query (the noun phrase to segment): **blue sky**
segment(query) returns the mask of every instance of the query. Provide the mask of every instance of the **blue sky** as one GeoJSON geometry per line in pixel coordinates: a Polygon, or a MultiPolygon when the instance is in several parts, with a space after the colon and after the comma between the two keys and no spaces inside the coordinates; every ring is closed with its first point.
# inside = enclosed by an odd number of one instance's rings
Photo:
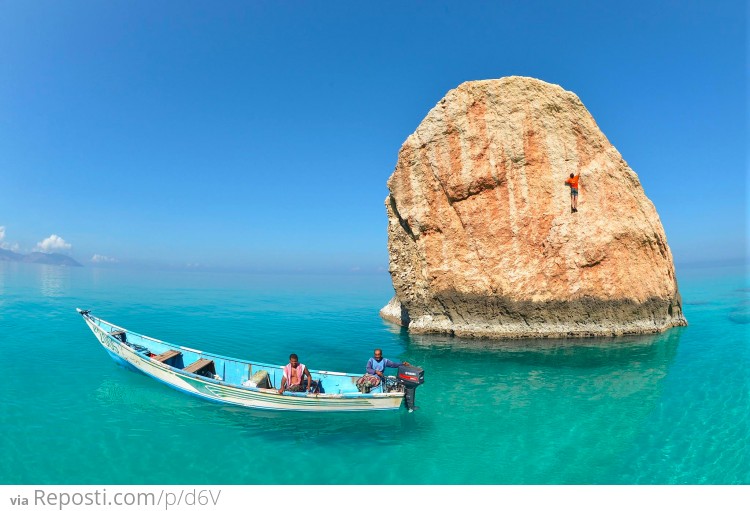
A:
{"type": "Polygon", "coordinates": [[[3,1],[0,5],[0,198],[0,243],[28,252],[45,239],[48,247],[63,246],[48,236],[55,234],[71,246],[64,251],[87,264],[95,254],[128,263],[276,271],[381,271],[387,268],[385,197],[400,145],[444,94],[464,81],[516,75],[533,76],[575,92],[638,176],[659,212],[677,263],[737,259],[746,252],[747,102],[747,15],[745,2],[519,2],[185,2],[109,2],[3,1]]]}

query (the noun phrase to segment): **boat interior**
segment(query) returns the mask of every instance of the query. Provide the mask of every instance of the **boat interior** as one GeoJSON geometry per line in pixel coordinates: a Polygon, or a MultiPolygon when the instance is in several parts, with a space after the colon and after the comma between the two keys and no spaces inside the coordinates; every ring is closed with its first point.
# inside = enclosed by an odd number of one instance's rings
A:
{"type": "MultiPolygon", "coordinates": [[[[173,368],[231,385],[263,391],[272,392],[279,388],[283,375],[283,367],[220,356],[168,343],[130,331],[124,330],[93,316],[88,318],[110,335],[111,338],[130,347],[141,356],[167,365],[173,368]]],[[[317,371],[310,369],[314,388],[319,394],[336,395],[343,397],[360,397],[364,395],[356,388],[356,381],[361,375],[324,371],[317,371]]],[[[382,384],[370,390],[369,395],[383,393],[382,384]]],[[[284,394],[306,396],[305,392],[288,392],[284,394]]]]}

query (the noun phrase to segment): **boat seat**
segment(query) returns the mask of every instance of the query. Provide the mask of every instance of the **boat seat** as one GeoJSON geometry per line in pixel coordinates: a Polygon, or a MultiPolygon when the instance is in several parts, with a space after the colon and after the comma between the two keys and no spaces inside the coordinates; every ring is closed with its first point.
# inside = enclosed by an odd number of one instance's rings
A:
{"type": "Polygon", "coordinates": [[[201,375],[205,375],[206,372],[214,373],[216,372],[214,362],[211,360],[202,358],[197,361],[184,368],[184,371],[201,375]]]}
{"type": "Polygon", "coordinates": [[[154,356],[154,360],[164,363],[165,363],[169,360],[177,356],[181,355],[181,352],[174,350],[169,350],[155,357],[154,356]]]}
{"type": "Polygon", "coordinates": [[[126,338],[127,338],[125,330],[112,330],[109,335],[115,338],[121,342],[126,344],[126,338]]]}

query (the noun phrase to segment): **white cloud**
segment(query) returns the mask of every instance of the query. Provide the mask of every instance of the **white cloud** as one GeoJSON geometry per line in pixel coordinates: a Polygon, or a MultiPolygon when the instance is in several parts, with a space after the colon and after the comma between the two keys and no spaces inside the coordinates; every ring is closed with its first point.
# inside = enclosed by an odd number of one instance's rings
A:
{"type": "Polygon", "coordinates": [[[5,226],[0,226],[0,248],[10,250],[16,252],[18,252],[20,248],[18,242],[10,243],[4,241],[6,230],[5,226]]]}
{"type": "Polygon", "coordinates": [[[91,259],[92,264],[93,263],[116,263],[119,261],[118,260],[112,257],[104,256],[106,255],[95,254],[91,259]]]}
{"type": "Polygon", "coordinates": [[[59,236],[54,233],[47,238],[37,243],[37,249],[43,252],[48,252],[46,253],[62,250],[69,250],[72,245],[59,236]]]}

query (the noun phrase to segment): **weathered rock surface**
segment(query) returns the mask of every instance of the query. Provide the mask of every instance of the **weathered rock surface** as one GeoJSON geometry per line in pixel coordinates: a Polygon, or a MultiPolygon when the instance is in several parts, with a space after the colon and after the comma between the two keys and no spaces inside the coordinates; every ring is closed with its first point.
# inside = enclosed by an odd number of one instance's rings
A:
{"type": "Polygon", "coordinates": [[[447,93],[402,146],[395,171],[388,181],[389,194],[387,198],[389,263],[396,297],[380,311],[383,317],[419,332],[441,332],[473,337],[561,337],[655,332],[686,324],[677,287],[673,260],[659,216],[634,173],[601,131],[578,97],[558,86],[530,78],[512,77],[466,83],[447,93]],[[564,182],[570,173],[581,173],[578,213],[571,213],[569,191],[564,182]]]}

